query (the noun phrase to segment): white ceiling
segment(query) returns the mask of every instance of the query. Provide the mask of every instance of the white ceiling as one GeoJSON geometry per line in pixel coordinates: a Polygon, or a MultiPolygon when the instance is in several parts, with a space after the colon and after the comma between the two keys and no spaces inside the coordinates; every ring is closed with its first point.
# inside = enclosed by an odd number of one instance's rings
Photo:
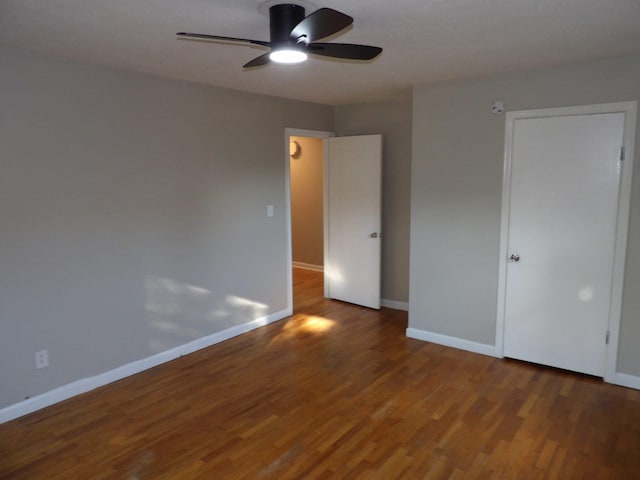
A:
{"type": "Polygon", "coordinates": [[[182,31],[269,40],[269,19],[259,10],[260,0],[0,0],[0,44],[45,52],[101,64],[252,92],[334,105],[407,97],[412,84],[522,70],[537,67],[640,53],[640,0],[313,0],[314,6],[334,8],[355,18],[354,27],[332,40],[337,42],[370,44],[384,48],[382,55],[372,62],[359,64],[315,58],[299,66],[272,66],[244,72],[241,65],[264,52],[256,47],[176,39],[175,32],[182,31]]]}

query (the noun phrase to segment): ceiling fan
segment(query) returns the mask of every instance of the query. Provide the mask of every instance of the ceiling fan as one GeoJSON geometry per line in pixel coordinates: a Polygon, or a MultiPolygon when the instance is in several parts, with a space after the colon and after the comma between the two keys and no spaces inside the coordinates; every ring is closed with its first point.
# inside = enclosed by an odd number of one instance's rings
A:
{"type": "Polygon", "coordinates": [[[265,41],[195,33],[179,32],[176,36],[187,39],[203,39],[262,46],[271,50],[246,63],[243,68],[257,67],[266,65],[271,62],[282,63],[298,63],[306,60],[308,54],[344,59],[359,60],[372,60],[382,52],[382,48],[364,45],[337,43],[317,43],[316,41],[333,35],[345,29],[353,23],[353,18],[345,14],[329,8],[321,8],[305,17],[305,7],[294,4],[278,4],[269,7],[270,27],[270,41],[265,41]]]}

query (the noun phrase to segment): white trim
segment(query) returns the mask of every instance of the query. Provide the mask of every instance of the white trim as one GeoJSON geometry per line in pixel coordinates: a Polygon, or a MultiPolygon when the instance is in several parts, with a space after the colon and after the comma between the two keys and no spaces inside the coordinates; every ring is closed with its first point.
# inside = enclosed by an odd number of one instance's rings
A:
{"type": "Polygon", "coordinates": [[[315,271],[319,272],[323,272],[325,268],[321,265],[308,264],[308,263],[293,261],[292,264],[293,267],[302,269],[315,271]]]}
{"type": "MultiPolygon", "coordinates": [[[[502,357],[497,348],[491,345],[483,344],[467,340],[413,328],[406,328],[406,337],[464,350],[484,355],[500,358],[502,357]]],[[[640,390],[640,376],[636,376],[619,372],[618,371],[604,381],[609,383],[621,386],[640,390]]]]}
{"type": "MultiPolygon", "coordinates": [[[[329,175],[329,143],[327,138],[323,139],[323,264],[328,266],[329,258],[329,187],[328,183],[329,175]]],[[[330,284],[328,275],[324,275],[323,290],[323,294],[325,298],[330,298],[330,284]]]]}
{"type": "Polygon", "coordinates": [[[7,422],[14,419],[62,401],[143,371],[207,347],[214,345],[252,330],[283,319],[293,314],[291,309],[286,309],[255,320],[220,331],[205,337],[200,338],[168,350],[121,366],[103,373],[94,376],[81,379],[54,389],[13,405],[0,409],[0,424],[7,422]]]}
{"type": "Polygon", "coordinates": [[[398,310],[407,311],[409,310],[409,304],[408,302],[404,302],[382,298],[381,301],[381,306],[384,307],[398,310]]]}
{"type": "MultiPolygon", "coordinates": [[[[334,132],[300,129],[286,127],[284,131],[285,154],[284,158],[285,162],[285,210],[287,254],[286,255],[286,279],[287,301],[287,309],[293,311],[293,286],[292,269],[290,268],[293,264],[292,251],[292,235],[291,212],[291,193],[290,184],[291,180],[290,163],[290,153],[289,149],[290,141],[290,136],[310,137],[323,139],[335,136],[334,132]]],[[[326,245],[327,239],[326,222],[326,209],[325,207],[324,230],[324,258],[326,262],[326,245]]],[[[324,162],[326,165],[326,157],[324,157],[324,162]]],[[[326,198],[326,192],[322,195],[326,198]]],[[[323,144],[323,151],[325,149],[323,144]]]]}
{"type": "Polygon", "coordinates": [[[442,345],[484,355],[495,357],[500,357],[495,346],[471,341],[464,339],[413,328],[406,328],[406,335],[407,337],[442,345]]]}
{"type": "Polygon", "coordinates": [[[606,360],[604,380],[611,383],[626,385],[624,381],[634,385],[635,377],[616,372],[617,364],[625,261],[633,174],[635,125],[637,113],[637,101],[522,111],[508,112],[506,116],[501,225],[499,257],[499,268],[496,331],[496,349],[498,356],[503,357],[504,346],[505,303],[506,298],[509,214],[510,201],[511,165],[513,150],[513,130],[516,119],[612,113],[625,113],[623,141],[625,156],[621,170],[612,282],[609,321],[610,342],[606,347],[606,360]]]}
{"type": "Polygon", "coordinates": [[[315,138],[321,138],[321,139],[333,137],[335,136],[335,132],[316,130],[303,129],[295,128],[291,128],[287,127],[285,130],[285,136],[288,142],[289,135],[290,136],[308,137],[315,138]]]}
{"type": "Polygon", "coordinates": [[[508,234],[509,226],[511,187],[511,165],[514,121],[513,116],[515,112],[507,112],[505,122],[505,140],[502,193],[501,218],[499,252],[499,262],[498,285],[496,329],[496,338],[495,342],[497,354],[501,359],[504,355],[504,330],[505,314],[508,246],[509,240],[508,234]]]}
{"type": "MultiPolygon", "coordinates": [[[[637,102],[633,101],[618,104],[618,111],[625,114],[623,141],[625,157],[623,161],[619,189],[619,196],[612,280],[611,301],[609,315],[609,343],[606,348],[605,371],[604,380],[611,383],[618,383],[618,375],[623,375],[623,378],[634,378],[617,373],[617,366],[619,343],[620,325],[622,314],[622,307],[628,231],[630,216],[630,208],[632,189],[634,161],[635,157],[634,148],[636,129],[637,102]]],[[[640,384],[636,383],[635,388],[640,388],[640,384]]]]}
{"type": "Polygon", "coordinates": [[[640,377],[618,372],[609,377],[604,380],[607,382],[621,386],[640,390],[640,377]]]}

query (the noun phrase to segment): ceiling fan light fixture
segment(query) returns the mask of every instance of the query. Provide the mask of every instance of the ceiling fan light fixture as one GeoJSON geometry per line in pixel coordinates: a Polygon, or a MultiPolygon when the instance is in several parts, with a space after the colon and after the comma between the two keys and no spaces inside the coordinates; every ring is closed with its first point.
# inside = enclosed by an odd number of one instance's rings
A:
{"type": "Polygon", "coordinates": [[[284,48],[272,51],[269,55],[269,59],[274,62],[278,63],[287,64],[294,64],[301,63],[307,60],[308,56],[304,51],[298,49],[290,48],[284,48]]]}
{"type": "Polygon", "coordinates": [[[382,52],[382,48],[366,45],[318,42],[318,40],[328,39],[342,32],[353,24],[353,17],[329,8],[320,8],[305,17],[305,6],[291,3],[277,3],[285,0],[267,0],[263,8],[268,6],[270,41],[184,32],[178,32],[177,36],[181,38],[245,44],[251,46],[267,47],[270,51],[262,54],[243,65],[244,70],[265,66],[271,63],[288,64],[298,64],[307,60],[308,53],[323,57],[360,61],[371,61],[382,52]]]}

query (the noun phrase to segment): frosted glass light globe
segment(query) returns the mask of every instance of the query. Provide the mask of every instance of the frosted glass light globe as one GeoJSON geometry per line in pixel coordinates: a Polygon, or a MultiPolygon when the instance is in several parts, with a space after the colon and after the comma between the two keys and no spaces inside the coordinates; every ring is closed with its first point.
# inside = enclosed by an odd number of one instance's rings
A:
{"type": "Polygon", "coordinates": [[[301,50],[293,49],[279,49],[281,50],[272,51],[269,56],[270,60],[271,60],[277,63],[292,64],[304,62],[307,58],[307,54],[301,50]]]}

